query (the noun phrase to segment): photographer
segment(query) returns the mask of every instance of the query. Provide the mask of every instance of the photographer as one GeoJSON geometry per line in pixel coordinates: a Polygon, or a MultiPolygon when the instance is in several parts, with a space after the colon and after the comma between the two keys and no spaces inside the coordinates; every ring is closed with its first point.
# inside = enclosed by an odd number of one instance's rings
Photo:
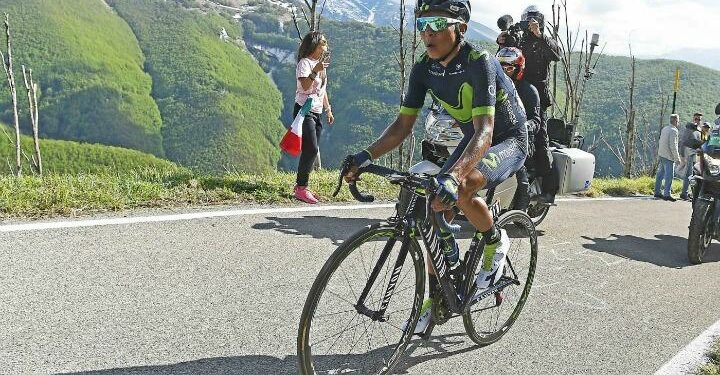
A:
{"type": "Polygon", "coordinates": [[[532,5],[525,9],[522,15],[520,24],[512,25],[512,17],[504,16],[498,21],[498,25],[503,31],[498,37],[497,42],[500,48],[516,46],[520,48],[526,59],[525,79],[537,88],[541,101],[541,107],[543,114],[543,120],[547,120],[545,112],[552,102],[548,86],[548,81],[550,62],[559,61],[561,52],[558,43],[549,36],[544,34],[545,18],[536,6],[532,5]]]}

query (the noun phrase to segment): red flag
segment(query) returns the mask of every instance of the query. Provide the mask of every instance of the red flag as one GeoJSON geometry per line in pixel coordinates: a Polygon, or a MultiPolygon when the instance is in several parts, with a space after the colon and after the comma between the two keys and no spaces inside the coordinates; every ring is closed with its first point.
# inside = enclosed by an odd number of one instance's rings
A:
{"type": "Polygon", "coordinates": [[[300,155],[302,148],[302,129],[304,120],[312,106],[312,98],[308,98],[298,113],[293,122],[281,141],[280,146],[283,151],[292,156],[296,157],[300,155]]]}

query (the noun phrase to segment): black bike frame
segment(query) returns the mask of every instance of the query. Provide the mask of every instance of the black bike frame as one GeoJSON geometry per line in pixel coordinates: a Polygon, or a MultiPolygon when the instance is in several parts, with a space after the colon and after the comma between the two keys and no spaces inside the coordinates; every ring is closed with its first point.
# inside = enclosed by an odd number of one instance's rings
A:
{"type": "MultiPolygon", "coordinates": [[[[458,291],[450,277],[449,268],[440,244],[434,225],[427,219],[422,223],[417,223],[415,212],[420,193],[413,193],[404,216],[398,223],[398,227],[403,229],[402,234],[402,245],[386,288],[379,311],[374,311],[365,306],[365,301],[370,291],[397,241],[396,237],[389,239],[372,271],[355,307],[357,312],[367,316],[374,321],[385,321],[386,317],[384,315],[394,292],[409,250],[410,243],[419,232],[422,236],[425,247],[431,259],[430,263],[445,298],[446,307],[453,313],[461,314],[474,304],[513,284],[519,285],[516,275],[514,279],[503,277],[497,284],[477,295],[473,277],[466,277],[461,284],[461,292],[467,290],[473,284],[469,294],[459,296],[458,291]]],[[[484,248],[480,242],[474,242],[466,256],[465,265],[474,264],[476,258],[482,255],[479,250],[484,248]]],[[[499,214],[499,207],[495,205],[490,206],[495,222],[499,214]]],[[[486,202],[492,202],[494,194],[494,188],[487,193],[486,202]]],[[[509,268],[515,273],[509,258],[508,261],[509,268]]]]}

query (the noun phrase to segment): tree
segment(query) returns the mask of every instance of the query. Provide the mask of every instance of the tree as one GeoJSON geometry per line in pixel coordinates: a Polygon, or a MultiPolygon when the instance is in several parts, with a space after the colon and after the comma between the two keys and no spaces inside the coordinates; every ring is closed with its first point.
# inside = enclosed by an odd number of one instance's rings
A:
{"type": "Polygon", "coordinates": [[[38,87],[33,78],[32,73],[32,69],[26,70],[25,65],[22,65],[23,76],[29,104],[29,111],[31,122],[33,135],[34,151],[32,162],[34,170],[41,176],[43,172],[42,162],[39,139],[39,123],[38,100],[38,87]]]}
{"type": "MultiPolygon", "coordinates": [[[[592,77],[604,50],[606,43],[599,54],[593,59],[595,49],[599,44],[599,34],[593,34],[590,40],[586,29],[582,38],[579,23],[575,32],[571,31],[568,19],[567,0],[561,0],[559,6],[555,0],[553,6],[553,20],[550,25],[553,31],[553,38],[559,43],[561,50],[560,62],[562,67],[562,75],[565,86],[565,98],[564,107],[560,112],[563,119],[578,126],[584,95],[586,91],[588,82],[592,77]],[[562,29],[565,33],[564,39],[559,36],[562,29]],[[578,51],[578,41],[581,45],[578,51]]],[[[557,114],[557,62],[554,69],[554,83],[553,116],[557,114]]]]}
{"type": "Polygon", "coordinates": [[[22,153],[21,147],[17,97],[16,84],[13,67],[12,40],[9,19],[9,14],[5,13],[5,23],[4,21],[6,35],[7,49],[7,58],[0,50],[0,56],[3,61],[3,65],[12,99],[15,133],[15,138],[14,143],[16,151],[16,156],[15,175],[19,177],[22,173],[21,157],[22,153]]]}

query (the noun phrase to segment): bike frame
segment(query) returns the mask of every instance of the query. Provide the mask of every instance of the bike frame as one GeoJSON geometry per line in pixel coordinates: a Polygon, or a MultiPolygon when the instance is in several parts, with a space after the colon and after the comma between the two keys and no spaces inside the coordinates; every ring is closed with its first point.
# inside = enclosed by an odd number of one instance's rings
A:
{"type": "MultiPolygon", "coordinates": [[[[520,285],[509,258],[506,263],[515,278],[502,277],[497,284],[481,293],[477,293],[474,277],[465,277],[458,290],[450,276],[449,267],[441,247],[435,226],[428,217],[420,224],[415,217],[416,204],[423,193],[414,191],[405,214],[397,223],[398,228],[402,230],[401,235],[402,244],[389,281],[384,293],[380,309],[376,311],[369,309],[365,304],[366,299],[398,239],[397,237],[389,239],[372,271],[355,307],[357,312],[367,316],[373,320],[382,322],[386,321],[385,313],[390,303],[403,267],[404,263],[409,251],[410,241],[414,241],[419,233],[424,241],[426,251],[429,255],[431,266],[442,290],[448,310],[455,314],[460,315],[467,311],[474,304],[513,284],[520,285]],[[464,291],[469,289],[470,293],[465,296],[464,291]]],[[[465,265],[474,264],[477,258],[482,255],[483,241],[474,241],[464,260],[465,265]]],[[[499,214],[499,204],[490,206],[495,222],[499,214]]],[[[492,202],[495,190],[489,190],[485,202],[492,202]]],[[[426,213],[431,210],[426,209],[426,213]]]]}

